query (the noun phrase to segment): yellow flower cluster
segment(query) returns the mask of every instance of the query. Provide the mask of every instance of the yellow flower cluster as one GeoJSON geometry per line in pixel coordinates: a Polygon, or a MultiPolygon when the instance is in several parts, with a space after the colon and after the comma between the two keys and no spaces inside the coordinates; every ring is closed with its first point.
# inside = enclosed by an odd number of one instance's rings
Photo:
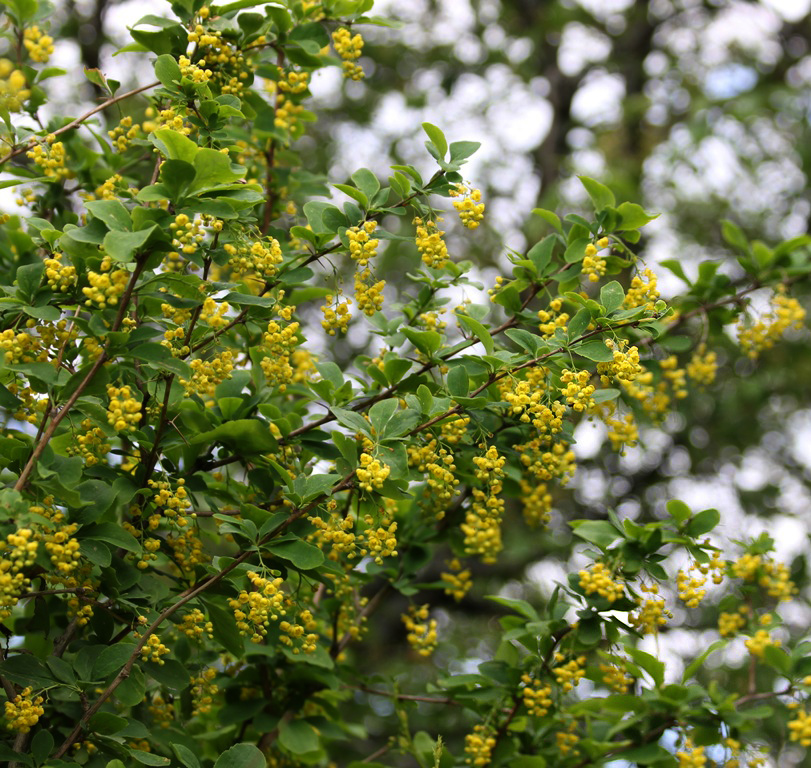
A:
{"type": "Polygon", "coordinates": [[[570,315],[561,311],[564,302],[560,298],[556,298],[550,301],[547,310],[538,310],[537,317],[540,322],[538,327],[541,334],[544,338],[550,338],[554,336],[557,329],[566,330],[570,315]]]}
{"type": "Polygon", "coordinates": [[[705,344],[701,343],[696,350],[693,356],[686,366],[686,373],[698,386],[709,386],[715,381],[717,370],[717,354],[713,351],[708,351],[705,344]]]}
{"type": "Polygon", "coordinates": [[[513,446],[519,453],[521,462],[535,481],[548,481],[554,478],[558,479],[561,485],[565,485],[574,474],[576,467],[576,457],[574,452],[564,440],[550,445],[546,439],[534,439],[525,444],[513,446]]]}
{"type": "Polygon", "coordinates": [[[179,113],[172,107],[161,110],[157,113],[157,121],[151,120],[155,115],[154,109],[150,107],[145,111],[145,115],[148,119],[143,122],[142,127],[144,133],[149,133],[160,127],[166,127],[176,132],[186,135],[191,133],[192,127],[185,122],[184,115],[179,113]]]}
{"type": "MultiPolygon", "coordinates": [[[[196,565],[211,563],[211,555],[204,550],[202,541],[193,527],[188,527],[177,532],[171,532],[166,539],[166,543],[172,551],[172,557],[182,571],[192,572],[196,565]]],[[[185,524],[185,518],[178,518],[177,525],[185,524]]]]}
{"type": "MultiPolygon", "coordinates": [[[[190,513],[191,503],[185,485],[185,480],[181,477],[177,482],[177,486],[173,492],[169,482],[165,481],[148,480],[148,486],[154,492],[151,501],[157,510],[162,510],[154,514],[162,515],[176,523],[181,528],[186,526],[188,522],[185,516],[190,513]]],[[[159,516],[157,520],[150,519],[150,529],[154,530],[160,524],[159,516]]]]}
{"type": "Polygon", "coordinates": [[[222,382],[231,378],[234,367],[233,358],[233,352],[228,348],[216,355],[205,360],[199,358],[192,360],[189,364],[193,373],[191,379],[179,378],[179,382],[184,389],[185,396],[189,397],[193,394],[213,396],[216,386],[222,382]]]}
{"type": "Polygon", "coordinates": [[[706,590],[704,586],[707,580],[706,575],[701,572],[695,563],[692,562],[687,572],[680,568],[677,574],[677,590],[679,598],[690,608],[697,607],[706,594],[706,590]],[[696,571],[698,575],[690,576],[688,572],[692,572],[696,571]]]}
{"type": "MultiPolygon", "coordinates": [[[[267,354],[260,360],[260,365],[271,386],[278,386],[280,392],[284,392],[288,382],[293,380],[294,372],[290,363],[293,352],[298,342],[297,333],[299,326],[299,322],[293,322],[283,327],[277,320],[271,320],[263,337],[263,341],[267,348],[267,354]]],[[[287,307],[279,313],[283,319],[289,319],[290,314],[295,308],[287,307]],[[282,315],[282,311],[286,316],[282,315]]]]}
{"type": "Polygon", "coordinates": [[[473,458],[476,479],[482,487],[471,488],[473,500],[461,528],[464,538],[465,555],[479,555],[484,563],[494,563],[498,554],[502,550],[501,523],[504,507],[504,501],[498,497],[503,487],[505,457],[500,456],[495,446],[490,446],[482,456],[473,458]]]}
{"type": "Polygon", "coordinates": [[[600,278],[606,274],[606,259],[600,255],[599,251],[606,248],[609,244],[609,239],[605,237],[598,240],[596,244],[588,244],[585,249],[585,253],[581,268],[581,274],[587,276],[590,282],[598,282],[600,278]]]}
{"type": "Polygon", "coordinates": [[[360,80],[365,76],[362,68],[356,61],[361,55],[364,42],[359,32],[354,35],[345,27],[340,27],[332,33],[332,41],[337,54],[340,56],[343,62],[344,77],[354,80],[360,80]]]}
{"type": "Polygon", "coordinates": [[[349,560],[357,556],[357,549],[355,541],[356,537],[352,530],[354,526],[354,520],[352,516],[341,517],[337,510],[337,504],[331,506],[328,502],[326,519],[318,515],[312,515],[307,518],[316,530],[308,535],[308,541],[315,543],[325,554],[330,560],[338,561],[340,554],[344,554],[349,560]]]}
{"type": "Polygon", "coordinates": [[[458,491],[459,481],[454,474],[456,467],[453,454],[450,450],[440,446],[437,438],[433,438],[424,445],[414,444],[407,446],[409,465],[425,474],[426,485],[421,503],[424,510],[428,513],[435,514],[437,521],[443,518],[448,505],[458,491]]]}
{"type": "Polygon", "coordinates": [[[56,141],[55,134],[49,134],[46,138],[45,144],[36,144],[26,154],[42,171],[45,176],[59,181],[72,177],[73,173],[66,166],[66,154],[64,144],[60,141],[56,141]]]}
{"type": "Polygon", "coordinates": [[[546,483],[540,482],[531,482],[525,477],[521,477],[521,496],[523,519],[529,527],[542,527],[547,525],[551,518],[552,496],[546,483]]]}
{"type": "Polygon", "coordinates": [[[655,307],[655,303],[660,297],[657,285],[657,277],[651,269],[647,268],[640,274],[635,275],[627,292],[623,304],[624,309],[629,309],[643,306],[648,310],[653,311],[655,307]]]}
{"type": "Polygon", "coordinates": [[[560,388],[561,394],[566,398],[566,402],[577,412],[582,412],[595,406],[593,398],[595,387],[589,383],[591,372],[585,369],[578,372],[563,369],[560,380],[564,386],[560,388]]]}
{"type": "Polygon", "coordinates": [[[609,387],[612,378],[618,381],[630,383],[644,372],[640,362],[639,349],[635,346],[627,347],[628,342],[621,339],[618,345],[612,339],[606,339],[604,343],[608,349],[613,351],[613,361],[597,363],[597,371],[601,376],[601,382],[604,387],[609,387]]]}
{"type": "Polygon", "coordinates": [[[566,656],[560,652],[556,652],[554,658],[556,665],[552,670],[557,683],[561,688],[564,693],[568,692],[578,685],[580,681],[585,675],[586,656],[581,656],[564,663],[566,656]]]}
{"type": "Polygon", "coordinates": [[[38,539],[30,528],[20,528],[15,532],[7,534],[5,541],[0,540],[0,621],[8,618],[11,614],[11,610],[17,603],[19,596],[29,583],[29,579],[22,573],[24,569],[34,564],[38,548],[38,539]]]}
{"type": "Polygon", "coordinates": [[[732,575],[745,581],[757,582],[761,587],[765,588],[769,596],[777,598],[782,601],[790,600],[797,591],[795,584],[791,581],[789,568],[783,563],[777,563],[769,556],[744,554],[732,564],[732,575]]]}
{"type": "Polygon", "coordinates": [[[665,608],[664,600],[659,595],[659,588],[657,584],[648,585],[640,584],[640,590],[651,595],[647,598],[637,597],[638,610],[631,617],[631,624],[646,635],[651,634],[657,634],[660,628],[666,624],[668,619],[673,617],[671,612],[665,608]]]}
{"type": "Polygon", "coordinates": [[[107,410],[108,423],[118,432],[126,430],[135,431],[142,417],[141,410],[141,404],[133,397],[129,386],[116,387],[110,384],[107,388],[107,393],[110,400],[107,410]]]}
{"type": "Polygon", "coordinates": [[[293,94],[300,94],[307,90],[310,76],[308,72],[302,72],[290,71],[286,73],[280,67],[279,71],[280,75],[277,86],[280,91],[293,94]]]}
{"type": "Polygon", "coordinates": [[[367,221],[360,227],[353,227],[347,230],[350,256],[357,264],[359,268],[354,277],[355,300],[359,309],[369,317],[382,308],[384,281],[375,282],[369,263],[376,255],[379,240],[371,237],[378,225],[373,221],[367,221]]]}
{"type": "Polygon", "coordinates": [[[421,656],[426,657],[431,655],[437,646],[437,621],[429,618],[429,606],[425,604],[418,607],[413,605],[409,607],[408,613],[400,615],[408,633],[407,639],[412,648],[421,656]]]}
{"type": "Polygon", "coordinates": [[[217,675],[217,669],[213,667],[209,667],[198,675],[191,678],[192,710],[192,716],[209,713],[211,710],[215,695],[219,692],[219,687],[214,681],[217,675]]]}
{"type": "Polygon", "coordinates": [[[790,721],[788,725],[790,733],[789,737],[791,741],[799,742],[802,747],[811,747],[811,716],[802,708],[797,710],[795,717],[790,721]]]}
{"type": "Polygon", "coordinates": [[[560,730],[555,733],[557,750],[563,755],[566,755],[573,750],[576,750],[576,746],[580,738],[574,732],[576,725],[576,721],[572,720],[565,731],[560,730]]]}
{"type": "Polygon", "coordinates": [[[177,627],[180,632],[190,639],[195,640],[202,640],[205,633],[211,638],[213,636],[213,625],[211,621],[205,619],[205,615],[199,608],[195,608],[184,615],[177,627]]]}
{"type": "Polygon", "coordinates": [[[718,624],[719,634],[723,637],[729,637],[733,636],[746,625],[746,618],[742,613],[722,612],[719,615],[718,624]]]}
{"type": "Polygon", "coordinates": [[[770,311],[751,326],[746,327],[742,316],[738,326],[738,336],[741,347],[752,360],[756,359],[761,352],[772,348],[778,339],[788,330],[792,328],[800,330],[803,326],[806,314],[805,310],[795,298],[785,295],[785,287],[781,285],[777,289],[771,299],[770,311]]]}
{"type": "Polygon", "coordinates": [[[63,254],[57,252],[53,254],[51,258],[45,259],[45,275],[48,287],[53,291],[58,292],[65,293],[77,283],[77,275],[75,267],[71,264],[63,265],[61,261],[63,254]]]}
{"type": "Polygon", "coordinates": [[[707,758],[704,754],[705,749],[703,746],[695,747],[689,736],[685,741],[683,749],[676,752],[676,756],[679,762],[679,768],[704,768],[707,764],[707,758]]]}
{"type": "Polygon", "coordinates": [[[334,336],[338,333],[342,334],[346,332],[348,324],[352,317],[349,307],[352,304],[351,299],[345,298],[341,301],[342,295],[339,291],[337,297],[330,294],[325,297],[325,303],[321,307],[324,318],[320,323],[328,335],[334,336]]]}
{"type": "Polygon", "coordinates": [[[283,259],[281,248],[277,240],[270,237],[267,242],[255,241],[248,246],[247,244],[238,246],[227,244],[223,247],[230,257],[227,265],[236,277],[252,272],[264,280],[269,280],[277,274],[279,265],[283,259]]]}
{"type": "Polygon", "coordinates": [[[490,758],[492,750],[496,747],[497,742],[491,727],[480,724],[473,727],[473,733],[465,735],[465,752],[467,755],[465,762],[475,768],[485,768],[491,764],[490,758]]]}
{"type": "Polygon", "coordinates": [[[447,563],[449,570],[440,574],[440,578],[448,585],[444,589],[445,594],[453,597],[456,602],[460,602],[472,588],[473,583],[470,569],[464,569],[458,558],[454,558],[447,563]]]}
{"type": "MultiPolygon", "coordinates": [[[[166,646],[156,634],[152,633],[148,637],[147,641],[141,649],[140,653],[142,662],[154,662],[161,666],[166,663],[162,657],[170,653],[170,649],[166,646]]],[[[138,638],[141,636],[136,632],[134,637],[138,638]]]]}
{"type": "Polygon", "coordinates": [[[83,458],[87,466],[94,466],[104,459],[109,452],[111,447],[103,430],[95,425],[91,419],[84,419],[80,425],[81,433],[76,436],[77,447],[68,447],[68,455],[78,455],[83,458]]]}
{"type": "Polygon", "coordinates": [[[31,92],[27,85],[25,75],[21,70],[15,69],[11,61],[0,57],[0,109],[15,112],[21,111],[25,102],[30,97],[31,92]]]}
{"type": "Polygon", "coordinates": [[[383,484],[390,474],[390,467],[376,459],[367,453],[363,452],[359,458],[359,465],[356,471],[359,487],[363,490],[371,492],[382,488],[383,484]]]}
{"type": "Polygon", "coordinates": [[[233,611],[241,635],[250,635],[252,642],[261,643],[263,638],[267,633],[267,627],[270,621],[275,621],[286,614],[285,605],[285,596],[281,589],[284,582],[281,577],[266,579],[252,571],[247,574],[253,588],[250,592],[243,590],[239,593],[238,597],[229,599],[229,606],[233,611]]]}
{"type": "Polygon", "coordinates": [[[633,678],[628,675],[624,662],[617,665],[600,663],[599,668],[602,673],[602,682],[613,692],[622,694],[627,693],[630,687],[633,683],[633,678]]]}
{"type": "Polygon", "coordinates": [[[221,93],[239,95],[244,88],[244,81],[248,79],[250,62],[244,58],[241,51],[233,47],[224,39],[219,31],[211,29],[207,30],[199,23],[192,32],[188,34],[188,41],[198,44],[197,55],[201,57],[197,62],[198,67],[211,71],[209,83],[218,85],[221,93]]]}
{"type": "Polygon", "coordinates": [[[281,621],[279,627],[282,633],[279,640],[292,649],[293,654],[299,654],[302,650],[306,653],[314,653],[317,647],[318,635],[312,631],[317,628],[317,623],[309,610],[302,610],[296,622],[281,621]],[[301,643],[301,647],[294,645],[297,641],[301,643]]]}
{"type": "Polygon", "coordinates": [[[638,429],[633,412],[627,411],[623,418],[615,418],[616,405],[612,403],[607,405],[604,409],[600,409],[601,416],[608,429],[607,435],[613,449],[623,455],[625,447],[634,445],[638,442],[639,436],[638,429]]]}
{"type": "Polygon", "coordinates": [[[659,362],[662,373],[663,380],[668,382],[676,399],[682,399],[686,398],[688,394],[685,369],[678,366],[678,359],[674,354],[659,362]]]}
{"type": "Polygon", "coordinates": [[[216,330],[225,326],[229,322],[226,316],[230,308],[229,302],[223,302],[219,303],[209,296],[203,302],[200,314],[200,319],[212,328],[216,330]]]}
{"type": "Polygon", "coordinates": [[[47,361],[47,353],[43,348],[39,338],[26,332],[16,332],[12,329],[8,329],[0,333],[0,350],[4,352],[6,364],[12,364],[39,361],[47,361]]]}
{"type": "Polygon", "coordinates": [[[44,712],[42,705],[45,701],[42,696],[33,697],[33,691],[31,687],[26,687],[11,700],[5,702],[6,729],[19,733],[28,733],[37,723],[44,712]]]}
{"type": "Polygon", "coordinates": [[[625,588],[622,581],[615,581],[609,568],[603,563],[597,562],[591,568],[578,571],[580,578],[579,584],[587,596],[595,593],[606,599],[611,603],[623,597],[625,588]]]}
{"type": "Polygon", "coordinates": [[[428,267],[438,269],[444,268],[449,258],[447,248],[442,236],[445,231],[439,230],[435,221],[429,220],[424,222],[422,218],[416,217],[412,222],[416,227],[416,245],[424,264],[428,267]]]}
{"type": "Polygon", "coordinates": [[[172,246],[178,250],[168,253],[167,260],[175,267],[182,262],[181,253],[187,257],[195,254],[205,238],[202,219],[198,218],[191,219],[188,215],[182,213],[177,215],[169,227],[173,235],[172,246]]]}
{"type": "Polygon", "coordinates": [[[182,76],[189,79],[196,84],[206,84],[214,74],[211,69],[206,68],[206,60],[202,59],[196,64],[183,54],[178,59],[178,63],[182,76]]]}
{"type": "Polygon", "coordinates": [[[483,219],[485,206],[481,199],[482,195],[479,189],[470,188],[463,184],[459,184],[449,190],[451,197],[462,199],[453,201],[453,206],[459,215],[463,226],[468,229],[477,229],[483,219]]]}
{"type": "Polygon", "coordinates": [[[752,655],[758,658],[763,658],[767,647],[773,646],[778,647],[782,644],[779,638],[773,638],[767,629],[758,629],[753,636],[746,638],[745,643],[746,647],[752,655]]]}
{"type": "Polygon", "coordinates": [[[127,115],[120,120],[118,126],[108,131],[108,135],[112,142],[114,147],[120,152],[126,151],[129,147],[133,139],[137,137],[140,128],[140,124],[134,124],[131,116],[127,115]]]}
{"type": "Polygon", "coordinates": [[[129,272],[124,269],[112,270],[112,261],[106,257],[101,261],[100,272],[88,271],[87,276],[89,284],[81,289],[86,298],[85,305],[89,307],[96,303],[102,308],[116,306],[120,298],[126,289],[130,276],[129,272]]]}
{"type": "Polygon", "coordinates": [[[527,710],[528,714],[532,716],[543,717],[547,714],[553,703],[551,698],[552,690],[551,686],[541,683],[528,674],[524,673],[521,678],[522,681],[525,685],[521,692],[523,698],[523,702],[527,710]]]}
{"type": "Polygon", "coordinates": [[[510,405],[509,413],[524,423],[530,423],[544,435],[554,435],[562,430],[565,405],[556,400],[547,405],[544,401],[546,397],[546,376],[549,370],[541,366],[527,371],[525,379],[520,381],[506,377],[500,381],[500,388],[503,399],[510,405]]]}
{"type": "MultiPolygon", "coordinates": [[[[175,710],[174,705],[171,699],[165,700],[162,695],[156,694],[147,708],[156,725],[162,728],[168,728],[175,722],[175,710]]],[[[148,747],[149,743],[144,741],[144,744],[148,747]]]]}
{"type": "Polygon", "coordinates": [[[377,524],[371,515],[363,516],[366,527],[363,535],[364,543],[359,553],[363,556],[371,556],[378,565],[383,564],[383,558],[398,556],[396,535],[397,523],[388,514],[382,514],[377,524]]]}
{"type": "Polygon", "coordinates": [[[79,525],[75,523],[63,525],[54,531],[48,532],[43,536],[44,545],[52,563],[58,574],[58,579],[63,580],[69,576],[78,568],[81,557],[79,541],[71,536],[79,529],[79,525]]]}
{"type": "Polygon", "coordinates": [[[23,37],[23,43],[29,55],[33,61],[41,63],[46,63],[54,51],[54,41],[52,37],[46,34],[36,24],[24,30],[23,37]]]}

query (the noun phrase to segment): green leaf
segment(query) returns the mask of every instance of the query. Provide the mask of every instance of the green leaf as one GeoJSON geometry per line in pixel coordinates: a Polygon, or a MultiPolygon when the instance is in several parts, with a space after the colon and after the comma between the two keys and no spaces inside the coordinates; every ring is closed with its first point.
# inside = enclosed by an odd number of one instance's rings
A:
{"type": "Polygon", "coordinates": [[[617,211],[622,219],[618,228],[620,231],[633,230],[638,229],[658,217],[659,214],[649,214],[638,204],[628,202],[624,202],[617,207],[617,211]]]}
{"type": "Polygon", "coordinates": [[[448,391],[451,396],[456,396],[467,397],[469,390],[469,377],[464,365],[458,365],[451,368],[447,376],[447,381],[448,391]]]}
{"type": "Polygon", "coordinates": [[[85,206],[92,216],[100,220],[111,230],[127,231],[132,229],[132,222],[130,213],[126,207],[118,200],[99,200],[87,202],[85,206]]]}
{"type": "Polygon", "coordinates": [[[137,554],[141,553],[141,545],[135,537],[119,525],[114,523],[102,523],[82,527],[77,538],[105,542],[137,554]]]}
{"type": "Polygon", "coordinates": [[[40,261],[32,264],[28,264],[18,268],[16,272],[16,282],[18,287],[17,296],[26,301],[33,299],[40,285],[44,271],[44,262],[40,261]]]}
{"type": "Polygon", "coordinates": [[[410,342],[420,351],[428,357],[432,357],[439,348],[442,342],[442,337],[435,331],[419,331],[408,327],[404,327],[400,330],[410,342]]]}
{"type": "Polygon", "coordinates": [[[466,162],[468,158],[474,154],[481,146],[481,142],[469,141],[456,141],[449,144],[451,163],[459,167],[466,162]]]}
{"type": "Polygon", "coordinates": [[[443,132],[436,126],[427,122],[423,122],[422,127],[429,138],[440,154],[440,159],[444,158],[448,149],[448,144],[443,132]]]}
{"type": "Polygon", "coordinates": [[[603,340],[591,340],[570,348],[578,355],[587,359],[598,362],[609,362],[613,361],[613,353],[605,344],[603,340]]]}
{"type": "Polygon", "coordinates": [[[127,727],[128,723],[127,719],[109,712],[97,712],[88,722],[89,729],[94,732],[103,735],[111,735],[117,733],[127,727]]]}
{"type": "Polygon", "coordinates": [[[141,250],[150,242],[161,238],[152,236],[161,234],[161,230],[154,224],[147,228],[133,232],[112,230],[105,235],[103,245],[105,250],[114,261],[124,263],[133,261],[137,252],[141,250]]]}
{"type": "Polygon", "coordinates": [[[591,322],[592,318],[591,312],[585,308],[581,308],[570,321],[567,328],[568,336],[570,342],[575,342],[584,334],[591,322]]]}
{"type": "Polygon", "coordinates": [[[693,537],[698,537],[714,529],[720,521],[720,513],[715,509],[708,509],[700,512],[693,517],[687,525],[685,529],[686,535],[693,537]]]}
{"type": "Polygon", "coordinates": [[[181,744],[175,743],[171,743],[170,745],[178,761],[186,768],[200,768],[200,763],[196,755],[187,747],[181,744]]]}
{"type": "Polygon", "coordinates": [[[365,194],[360,190],[350,185],[342,184],[333,184],[333,186],[357,201],[364,209],[369,207],[369,200],[365,194]]]}
{"type": "Polygon", "coordinates": [[[116,673],[122,668],[132,655],[135,649],[135,644],[129,643],[117,643],[113,645],[105,647],[98,656],[93,666],[93,677],[96,679],[103,679],[114,673],[116,673]]]}
{"type": "Polygon", "coordinates": [[[564,253],[564,260],[568,263],[572,264],[581,262],[585,255],[585,250],[591,241],[591,237],[578,237],[568,244],[564,253]]]}
{"type": "Polygon", "coordinates": [[[45,688],[53,685],[54,680],[50,672],[42,662],[30,654],[18,654],[9,657],[0,664],[0,675],[23,687],[30,686],[36,688],[45,688]]]}
{"type": "Polygon", "coordinates": [[[200,149],[196,143],[182,134],[169,128],[159,128],[150,135],[150,139],[155,146],[169,159],[181,160],[188,163],[193,164],[196,156],[200,149]]]}
{"type": "Polygon", "coordinates": [[[692,513],[689,507],[683,502],[679,500],[671,500],[666,503],[666,508],[668,512],[678,525],[682,524],[690,517],[692,513]]]}
{"type": "Polygon", "coordinates": [[[723,220],[721,223],[721,233],[725,242],[745,254],[750,254],[749,241],[739,226],[730,220],[723,220]]]}
{"type": "Polygon", "coordinates": [[[585,176],[579,176],[578,178],[586,190],[594,205],[595,209],[598,213],[604,209],[615,205],[615,197],[612,191],[600,182],[585,176]]]}
{"type": "Polygon", "coordinates": [[[323,552],[317,547],[298,538],[290,539],[277,539],[267,543],[266,548],[278,557],[288,561],[301,570],[310,570],[323,564],[325,558],[323,552]]]}
{"type": "Polygon", "coordinates": [[[551,262],[554,248],[558,238],[554,235],[549,235],[542,240],[531,247],[527,254],[527,258],[531,261],[535,267],[539,277],[543,277],[546,273],[547,268],[551,262]]]}
{"type": "Polygon", "coordinates": [[[51,731],[45,728],[40,728],[32,739],[30,750],[35,760],[38,765],[44,764],[53,749],[55,741],[51,731]]]}
{"type": "Polygon", "coordinates": [[[714,642],[689,664],[685,668],[682,679],[685,683],[693,677],[698,670],[704,663],[711,654],[727,645],[727,640],[722,639],[714,642]]]}
{"type": "Polygon", "coordinates": [[[625,650],[633,661],[650,676],[652,680],[657,687],[663,685],[664,677],[665,664],[650,654],[639,649],[626,645],[625,650]]]}
{"type": "Polygon", "coordinates": [[[601,287],[600,294],[600,302],[604,307],[607,313],[609,313],[621,307],[625,299],[625,293],[620,283],[616,281],[611,281],[601,287]]]}
{"type": "Polygon", "coordinates": [[[170,759],[153,753],[131,748],[130,754],[135,760],[144,765],[151,766],[167,766],[171,764],[170,759]]]}
{"type": "Polygon", "coordinates": [[[466,314],[458,312],[456,316],[462,326],[472,333],[483,345],[488,355],[493,355],[495,350],[495,346],[489,331],[478,321],[466,314]]]}
{"type": "Polygon", "coordinates": [[[570,524],[575,535],[598,546],[602,549],[606,549],[618,539],[621,535],[617,529],[609,522],[604,520],[573,520],[570,524]]]}
{"type": "Polygon", "coordinates": [[[561,220],[557,214],[549,210],[541,208],[534,208],[532,211],[533,214],[538,216],[548,223],[560,233],[563,233],[563,229],[561,220]]]}
{"type": "Polygon", "coordinates": [[[360,191],[362,191],[368,200],[372,200],[380,188],[380,183],[376,175],[371,171],[365,168],[361,168],[354,172],[350,177],[360,191]]]}
{"type": "Polygon", "coordinates": [[[369,409],[369,417],[372,425],[377,435],[379,436],[384,433],[386,425],[390,419],[397,410],[399,406],[399,400],[395,398],[390,398],[376,403],[369,409]]]}
{"type": "Polygon", "coordinates": [[[370,430],[372,426],[364,418],[354,411],[347,410],[333,406],[331,410],[340,424],[352,430],[366,435],[371,436],[370,430]]]}
{"type": "Polygon", "coordinates": [[[505,607],[531,621],[538,621],[539,617],[536,611],[531,604],[524,600],[505,597],[498,595],[486,595],[485,598],[505,607]]]}
{"type": "MultiPolygon", "coordinates": [[[[215,763],[214,768],[265,768],[267,760],[261,751],[254,745],[245,743],[240,743],[232,747],[220,755],[215,763]]],[[[281,723],[280,725],[280,737],[281,735],[281,723]]]]}
{"type": "Polygon", "coordinates": [[[278,446],[276,439],[271,434],[269,426],[256,419],[238,419],[224,423],[212,430],[204,432],[189,440],[190,445],[206,444],[218,442],[242,453],[253,455],[271,452],[276,450],[278,446]]]}
{"type": "MultiPolygon", "coordinates": [[[[286,721],[282,720],[279,725],[279,741],[284,748],[297,755],[315,751],[319,746],[319,739],[317,731],[308,723],[302,720],[286,721]]],[[[241,764],[239,768],[244,768],[241,764]]]]}

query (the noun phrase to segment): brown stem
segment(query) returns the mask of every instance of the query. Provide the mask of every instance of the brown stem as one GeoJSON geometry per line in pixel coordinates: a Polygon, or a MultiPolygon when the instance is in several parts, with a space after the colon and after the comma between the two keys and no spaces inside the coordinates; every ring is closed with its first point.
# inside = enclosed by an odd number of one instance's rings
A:
{"type": "MultiPolygon", "coordinates": [[[[37,462],[59,425],[90,383],[98,371],[108,359],[106,348],[99,356],[91,368],[64,405],[57,413],[49,425],[43,432],[21,474],[13,489],[19,491],[24,489],[37,462]]],[[[115,320],[111,328],[111,332],[117,332],[124,318],[136,283],[146,263],[146,258],[141,256],[121,298],[121,303],[115,320]]]]}
{"type": "MultiPolygon", "coordinates": [[[[55,137],[82,124],[85,120],[109,106],[132,96],[160,85],[159,80],[155,82],[142,86],[125,93],[112,97],[64,126],[52,132],[55,137]]],[[[16,156],[25,152],[28,148],[39,140],[39,137],[31,137],[27,143],[11,151],[0,159],[0,165],[1,165],[16,156]]]]}

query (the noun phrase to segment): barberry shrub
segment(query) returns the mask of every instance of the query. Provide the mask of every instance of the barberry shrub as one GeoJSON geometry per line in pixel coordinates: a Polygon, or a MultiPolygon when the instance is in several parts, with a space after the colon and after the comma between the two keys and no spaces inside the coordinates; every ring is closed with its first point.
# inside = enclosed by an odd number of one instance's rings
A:
{"type": "Polygon", "coordinates": [[[773,759],[798,762],[811,741],[809,642],[779,615],[781,605],[803,599],[767,535],[733,543],[713,533],[723,515],[671,500],[656,519],[555,519],[556,533],[545,531],[577,463],[573,429],[588,420],[602,424],[614,451],[639,443],[639,425],[659,425],[698,389],[713,387],[720,356],[756,359],[805,320],[790,287],[808,276],[809,237],[754,248],[731,222],[723,230],[737,261],[734,279],[708,261],[690,282],[677,260],[663,264],[684,283],[679,295],[660,297],[655,271],[640,262],[635,247],[653,215],[592,179],[582,178],[592,208],[576,213],[532,212],[551,232],[524,253],[508,252],[509,269],[478,302],[473,264],[457,257],[487,218],[486,201],[462,169],[478,144],[447,140],[440,128],[425,122],[428,176],[412,165],[396,165],[386,180],[363,167],[331,186],[295,147],[315,115],[306,108],[312,76],[333,66],[353,81],[364,77],[362,30],[373,0],[320,0],[212,5],[182,0],[134,25],[126,52],[154,70],[156,79],[126,93],[97,70],[86,74],[106,96],[102,105],[78,117],[42,117],[58,69],[47,66],[53,47],[45,1],[10,1],[0,73],[4,187],[16,187],[25,213],[6,214],[0,240],[0,374],[2,506],[0,513],[0,679],[6,698],[0,759],[23,766],[286,766],[368,765],[578,767],[618,761],[641,766],[762,765],[773,759]],[[583,565],[525,600],[506,591],[480,599],[516,537],[538,543],[551,536],[567,541],[583,565]],[[448,617],[473,596],[496,615],[466,659],[455,659],[448,617]],[[686,666],[666,663],[670,636],[697,625],[698,614],[718,621],[710,639],[686,666]],[[388,274],[380,257],[394,242],[411,260],[408,271],[388,274]],[[332,342],[355,330],[373,351],[348,357],[332,342]],[[753,319],[745,299],[755,288],[771,296],[771,310],[753,319]],[[460,238],[449,248],[445,228],[460,238]]]}

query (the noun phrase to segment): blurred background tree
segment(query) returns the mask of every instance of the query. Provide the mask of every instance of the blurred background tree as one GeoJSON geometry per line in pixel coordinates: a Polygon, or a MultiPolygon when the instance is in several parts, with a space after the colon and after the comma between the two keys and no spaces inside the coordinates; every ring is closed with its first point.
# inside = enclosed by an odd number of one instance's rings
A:
{"type": "MultiPolygon", "coordinates": [[[[363,165],[385,175],[389,164],[403,162],[427,167],[419,124],[425,119],[440,125],[450,138],[478,139],[484,144],[466,173],[484,192],[489,214],[472,251],[464,254],[452,220],[446,222],[455,259],[470,257],[486,290],[505,266],[507,249],[522,251],[546,234],[542,219],[525,215],[533,206],[579,208],[587,202],[577,174],[595,177],[616,190],[618,198],[642,201],[648,210],[668,212],[646,228],[642,256],[658,275],[663,296],[680,281],[661,263],[676,259],[689,280],[706,261],[735,281],[743,273],[725,243],[721,221],[730,218],[750,237],[769,243],[807,233],[809,217],[811,18],[808,1],[595,0],[378,0],[374,12],[400,20],[402,29],[365,29],[367,80],[339,85],[340,71],[321,71],[311,84],[320,117],[296,148],[335,179],[363,165]]],[[[546,595],[579,561],[562,562],[571,544],[560,520],[571,519],[574,505],[599,519],[609,507],[641,521],[662,517],[664,500],[681,497],[690,504],[719,507],[729,541],[767,529],[777,540],[778,553],[792,561],[792,578],[806,592],[811,438],[811,359],[806,331],[752,362],[741,357],[730,331],[727,358],[721,357],[718,381],[708,393],[690,393],[681,410],[620,457],[608,450],[604,428],[585,421],[576,432],[580,469],[567,490],[556,497],[551,533],[509,539],[498,565],[488,570],[490,583],[457,605],[449,599],[441,618],[440,667],[452,657],[461,671],[492,655],[484,628],[495,610],[481,594],[546,595]]],[[[147,2],[70,1],[57,5],[59,60],[105,71],[128,86],[140,76],[127,70],[126,55],[110,56],[124,40],[125,27],[149,11],[147,2]]],[[[387,655],[386,645],[406,642],[399,618],[403,605],[392,600],[389,637],[372,636],[363,652],[375,658],[387,655]]],[[[664,630],[658,641],[661,654],[689,653],[708,642],[704,632],[676,636],[664,630]]],[[[384,271],[409,270],[415,255],[392,240],[385,255],[384,271]]],[[[348,360],[372,342],[360,328],[340,343],[348,360]]],[[[426,724],[444,718],[442,733],[452,733],[455,712],[425,708],[426,724]]],[[[373,696],[371,703],[381,717],[394,717],[391,702],[373,696]]],[[[431,660],[403,669],[404,678],[418,679],[431,660]]],[[[809,615],[785,616],[796,630],[809,624],[809,615]]],[[[64,98],[94,98],[87,83],[64,98]]],[[[782,737],[765,722],[763,736],[777,745],[782,737]]],[[[798,285],[792,290],[808,307],[809,287],[798,285]]],[[[750,296],[754,313],[765,306],[757,292],[750,296]]],[[[487,295],[471,289],[466,298],[481,302],[487,295]]],[[[367,707],[366,693],[358,692],[358,707],[367,707]]],[[[743,655],[737,675],[747,674],[743,655]]]]}

